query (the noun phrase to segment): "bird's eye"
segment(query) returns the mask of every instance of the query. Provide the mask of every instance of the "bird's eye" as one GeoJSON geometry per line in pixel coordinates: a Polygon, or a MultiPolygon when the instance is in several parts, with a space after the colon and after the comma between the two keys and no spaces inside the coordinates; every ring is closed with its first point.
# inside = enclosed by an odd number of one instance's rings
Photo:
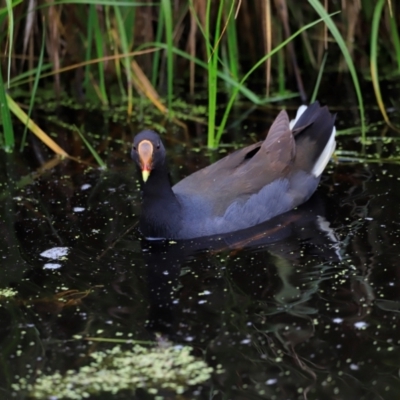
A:
{"type": "Polygon", "coordinates": [[[137,146],[133,146],[132,148],[135,152],[137,150],[136,147],[137,146]]]}

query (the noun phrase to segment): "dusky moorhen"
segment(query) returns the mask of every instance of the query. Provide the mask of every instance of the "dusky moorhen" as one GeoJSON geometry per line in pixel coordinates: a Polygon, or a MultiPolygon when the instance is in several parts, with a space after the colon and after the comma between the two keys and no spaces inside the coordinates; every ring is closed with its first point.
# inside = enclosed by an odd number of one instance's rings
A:
{"type": "Polygon", "coordinates": [[[142,212],[139,224],[142,234],[148,238],[187,239],[231,232],[251,227],[292,209],[309,199],[316,189],[321,175],[335,148],[335,116],[331,114],[326,106],[322,107],[316,102],[309,106],[300,106],[295,119],[290,122],[286,111],[281,111],[270,128],[265,140],[241,149],[190,175],[171,187],[167,165],[165,148],[158,134],[150,130],[141,131],[134,139],[131,155],[141,171],[142,191],[142,212]]]}

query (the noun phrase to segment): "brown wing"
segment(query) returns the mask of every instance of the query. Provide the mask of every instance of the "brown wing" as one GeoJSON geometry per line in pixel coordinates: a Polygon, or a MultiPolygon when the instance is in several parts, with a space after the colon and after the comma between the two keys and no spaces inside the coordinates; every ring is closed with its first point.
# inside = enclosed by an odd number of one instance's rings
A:
{"type": "Polygon", "coordinates": [[[228,206],[235,201],[246,201],[252,194],[256,193],[267,184],[275,180],[286,176],[289,171],[295,156],[295,144],[293,135],[289,127],[289,120],[286,111],[281,111],[272,125],[264,142],[260,142],[239,150],[211,165],[188,176],[173,187],[175,193],[191,196],[202,196],[203,201],[213,205],[213,215],[223,215],[228,206]]]}

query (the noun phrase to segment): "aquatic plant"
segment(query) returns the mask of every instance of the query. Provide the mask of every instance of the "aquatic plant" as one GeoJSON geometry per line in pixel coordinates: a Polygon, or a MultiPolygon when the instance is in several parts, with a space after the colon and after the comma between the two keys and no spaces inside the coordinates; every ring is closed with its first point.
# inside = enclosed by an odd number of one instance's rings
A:
{"type": "Polygon", "coordinates": [[[81,367],[78,371],[69,370],[64,374],[57,372],[51,375],[39,375],[36,381],[32,385],[23,377],[13,387],[14,391],[28,390],[31,396],[40,399],[55,397],[59,399],[79,399],[86,398],[90,395],[105,393],[115,394],[124,391],[134,392],[138,388],[144,389],[149,393],[155,395],[161,390],[166,390],[179,394],[191,387],[209,380],[214,369],[210,367],[202,360],[196,359],[191,353],[192,349],[188,346],[176,346],[148,348],[136,344],[131,350],[123,350],[119,345],[107,350],[94,352],[90,355],[92,362],[88,365],[81,367]]]}
{"type": "Polygon", "coordinates": [[[0,300],[1,302],[2,298],[10,298],[15,296],[18,292],[16,290],[9,288],[2,288],[4,289],[0,289],[0,300]]]}

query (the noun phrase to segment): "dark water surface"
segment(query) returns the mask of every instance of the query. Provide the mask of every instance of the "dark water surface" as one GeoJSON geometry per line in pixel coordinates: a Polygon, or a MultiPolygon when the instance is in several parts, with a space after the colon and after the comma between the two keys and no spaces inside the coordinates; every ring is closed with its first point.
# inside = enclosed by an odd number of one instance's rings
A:
{"type": "MultiPolygon", "coordinates": [[[[11,386],[22,379],[33,383],[41,370],[44,375],[79,368],[90,363],[89,354],[116,345],[103,341],[84,340],[89,337],[152,341],[156,346],[189,345],[193,355],[215,369],[209,380],[190,386],[181,394],[156,386],[159,398],[180,399],[400,399],[400,166],[395,163],[340,162],[329,164],[317,193],[307,204],[260,227],[226,237],[184,242],[145,242],[134,227],[140,210],[140,195],[135,177],[135,169],[128,157],[130,133],[126,133],[123,141],[107,143],[109,170],[105,172],[71,161],[64,161],[34,176],[30,174],[42,161],[36,156],[41,153],[10,156],[3,154],[0,162],[1,186],[1,254],[0,288],[12,288],[18,293],[12,298],[0,298],[0,399],[27,398],[26,393],[11,386]]],[[[174,180],[210,160],[171,140],[168,144],[174,180]]],[[[368,153],[388,157],[398,153],[395,141],[378,141],[366,149],[368,153]]],[[[90,398],[113,399],[154,398],[145,388],[132,393],[100,394],[90,398]]],[[[342,149],[360,151],[359,143],[351,138],[339,142],[342,149]]],[[[60,391],[54,386],[54,399],[60,391]]]]}

